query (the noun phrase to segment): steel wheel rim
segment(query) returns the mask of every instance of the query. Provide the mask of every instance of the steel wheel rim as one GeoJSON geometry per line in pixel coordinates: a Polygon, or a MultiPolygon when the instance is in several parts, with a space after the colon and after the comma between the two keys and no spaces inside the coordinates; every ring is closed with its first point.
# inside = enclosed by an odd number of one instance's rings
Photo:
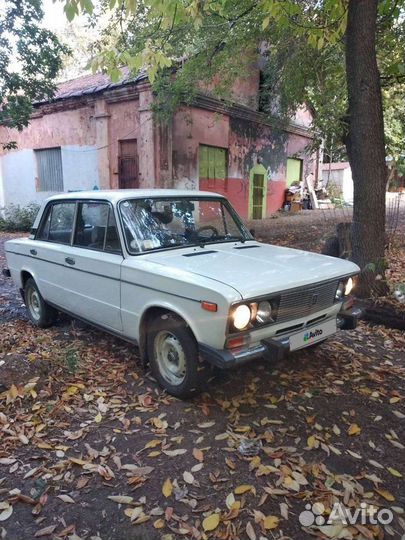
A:
{"type": "Polygon", "coordinates": [[[32,316],[35,320],[39,320],[41,316],[41,306],[39,294],[37,290],[31,287],[30,287],[27,292],[27,304],[29,309],[32,316]]]}
{"type": "Polygon", "coordinates": [[[184,381],[186,374],[186,358],[183,347],[180,342],[174,334],[168,331],[160,331],[156,336],[154,340],[154,355],[161,375],[168,383],[174,386],[178,386],[184,381]]]}

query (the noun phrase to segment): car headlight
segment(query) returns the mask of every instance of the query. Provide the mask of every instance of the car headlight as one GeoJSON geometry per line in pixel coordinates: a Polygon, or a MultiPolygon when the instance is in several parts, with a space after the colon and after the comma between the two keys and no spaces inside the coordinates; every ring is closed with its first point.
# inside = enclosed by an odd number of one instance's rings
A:
{"type": "Polygon", "coordinates": [[[354,281],[351,277],[346,280],[341,280],[336,291],[335,300],[338,301],[342,299],[350,294],[354,286],[354,281]]]}
{"type": "Polygon", "coordinates": [[[272,307],[269,301],[265,300],[267,301],[262,301],[257,305],[256,320],[261,324],[263,324],[272,320],[272,307]]]}
{"type": "Polygon", "coordinates": [[[353,279],[351,278],[349,278],[346,283],[345,290],[345,292],[344,290],[346,296],[350,294],[353,288],[354,284],[353,279]]]}
{"type": "Polygon", "coordinates": [[[233,319],[233,323],[234,327],[238,330],[242,330],[246,328],[250,322],[251,318],[251,310],[247,305],[243,304],[238,306],[237,306],[232,315],[233,319]]]}
{"type": "Polygon", "coordinates": [[[344,295],[346,286],[344,281],[340,281],[336,291],[335,298],[336,301],[338,301],[342,299],[344,295]]]}

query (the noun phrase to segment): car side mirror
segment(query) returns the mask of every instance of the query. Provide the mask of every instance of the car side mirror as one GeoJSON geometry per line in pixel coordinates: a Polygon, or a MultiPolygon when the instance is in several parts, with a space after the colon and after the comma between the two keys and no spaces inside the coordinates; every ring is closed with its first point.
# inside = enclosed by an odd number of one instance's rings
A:
{"type": "Polygon", "coordinates": [[[249,229],[250,234],[254,237],[255,237],[255,229],[251,228],[253,229],[249,229]]]}

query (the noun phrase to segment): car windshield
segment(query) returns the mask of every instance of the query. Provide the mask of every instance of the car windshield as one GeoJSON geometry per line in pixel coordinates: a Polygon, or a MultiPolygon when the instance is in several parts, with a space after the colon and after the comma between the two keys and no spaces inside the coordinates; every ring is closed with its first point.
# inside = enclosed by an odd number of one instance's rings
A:
{"type": "Polygon", "coordinates": [[[128,249],[132,254],[154,250],[231,241],[243,241],[253,239],[229,205],[226,200],[217,198],[183,198],[162,198],[134,199],[122,201],[119,206],[128,249]]]}

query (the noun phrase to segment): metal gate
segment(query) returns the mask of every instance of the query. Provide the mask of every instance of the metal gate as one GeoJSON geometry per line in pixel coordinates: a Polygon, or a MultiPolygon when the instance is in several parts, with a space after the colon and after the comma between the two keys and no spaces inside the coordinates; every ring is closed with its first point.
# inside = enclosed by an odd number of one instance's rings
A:
{"type": "Polygon", "coordinates": [[[118,159],[119,181],[119,185],[120,189],[126,189],[130,188],[133,189],[139,188],[138,167],[137,139],[131,139],[129,140],[125,140],[119,141],[119,155],[118,159]]]}

